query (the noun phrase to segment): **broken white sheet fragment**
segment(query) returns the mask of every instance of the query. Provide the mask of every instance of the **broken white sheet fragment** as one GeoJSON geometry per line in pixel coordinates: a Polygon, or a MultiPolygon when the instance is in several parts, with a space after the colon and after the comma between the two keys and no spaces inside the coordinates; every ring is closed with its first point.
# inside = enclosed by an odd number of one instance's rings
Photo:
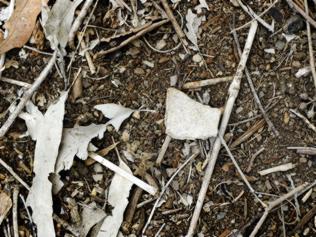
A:
{"type": "MultiPolygon", "coordinates": [[[[126,208],[129,202],[128,199],[133,182],[128,180],[117,173],[116,172],[109,187],[108,202],[113,208],[112,214],[106,217],[97,236],[98,237],[117,237],[118,233],[123,220],[123,216],[126,208]]],[[[132,173],[130,169],[124,162],[120,160],[119,167],[124,170],[128,173],[132,175],[132,173]]]]}
{"type": "Polygon", "coordinates": [[[35,176],[26,202],[32,209],[32,216],[34,221],[37,226],[37,230],[38,236],[55,236],[55,233],[52,215],[53,215],[52,185],[48,178],[50,174],[54,172],[55,164],[62,135],[64,113],[65,107],[65,102],[67,98],[67,93],[63,92],[57,103],[50,105],[42,119],[38,124],[30,125],[38,128],[39,133],[35,133],[36,142],[34,158],[34,170],[35,176]]]}
{"type": "Polygon", "coordinates": [[[184,140],[206,139],[210,137],[214,137],[217,136],[218,130],[218,126],[220,118],[221,113],[220,109],[211,107],[207,105],[204,105],[192,99],[184,93],[174,88],[169,88],[167,92],[166,107],[165,121],[166,129],[166,133],[171,137],[175,139],[184,140]]]}
{"type": "Polygon", "coordinates": [[[126,119],[130,117],[130,116],[135,110],[116,104],[112,103],[108,103],[110,104],[102,104],[94,106],[94,108],[102,112],[105,117],[110,119],[106,124],[106,125],[110,124],[117,130],[115,131],[119,131],[121,125],[126,119]]]}

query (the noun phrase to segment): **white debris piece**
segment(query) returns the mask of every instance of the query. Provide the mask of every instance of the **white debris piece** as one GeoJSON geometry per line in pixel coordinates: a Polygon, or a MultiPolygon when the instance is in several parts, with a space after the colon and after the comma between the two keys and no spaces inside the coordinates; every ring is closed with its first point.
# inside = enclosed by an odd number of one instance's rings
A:
{"type": "Polygon", "coordinates": [[[106,213],[102,210],[103,209],[97,208],[96,203],[93,202],[88,205],[85,205],[83,208],[81,215],[81,224],[79,233],[80,233],[79,237],[86,237],[88,234],[91,228],[99,222],[105,217],[106,217],[106,213]]]}
{"type": "Polygon", "coordinates": [[[102,112],[104,116],[110,119],[105,125],[110,124],[118,131],[121,125],[124,121],[126,119],[132,114],[135,110],[123,107],[123,106],[111,103],[107,104],[102,104],[94,106],[94,108],[102,112]]]}
{"type": "Polygon", "coordinates": [[[76,0],[72,1],[68,0],[57,0],[51,10],[47,13],[47,19],[42,20],[42,23],[46,37],[50,42],[53,49],[57,48],[59,44],[62,48],[66,47],[68,41],[68,37],[74,17],[74,13],[76,9],[83,0],[76,0]]]}
{"type": "Polygon", "coordinates": [[[263,50],[266,51],[264,52],[271,54],[275,54],[275,49],[273,48],[267,48],[263,50]]]}
{"type": "Polygon", "coordinates": [[[295,75],[296,78],[304,77],[308,76],[311,72],[311,68],[310,66],[306,66],[308,67],[300,68],[295,75]]]}
{"type": "MultiPolygon", "coordinates": [[[[123,220],[123,216],[126,208],[128,204],[128,198],[130,194],[131,186],[132,188],[133,183],[116,173],[113,178],[110,187],[109,186],[108,203],[113,207],[112,211],[112,215],[107,216],[104,221],[98,234],[97,237],[116,237],[118,233],[123,220]]],[[[120,160],[119,166],[127,172],[131,174],[132,173],[128,166],[124,162],[120,160]]]]}
{"type": "Polygon", "coordinates": [[[198,5],[194,8],[197,12],[199,15],[201,13],[203,8],[207,9],[208,11],[209,9],[209,8],[205,0],[199,0],[199,5],[198,5]]]}
{"type": "Polygon", "coordinates": [[[174,88],[169,88],[167,93],[165,122],[166,126],[166,133],[173,138],[183,140],[188,139],[192,140],[197,139],[205,139],[217,136],[218,131],[218,127],[221,111],[217,108],[211,108],[211,107],[197,102],[189,97],[184,93],[174,88]]]}
{"type": "Polygon", "coordinates": [[[262,176],[272,173],[282,171],[282,172],[287,171],[294,168],[296,166],[292,163],[288,163],[284,164],[270,168],[260,171],[259,172],[260,175],[262,176]]]}
{"type": "Polygon", "coordinates": [[[72,167],[74,157],[76,156],[84,161],[88,156],[88,147],[90,142],[93,138],[98,136],[99,139],[103,138],[103,135],[106,129],[106,124],[95,125],[97,124],[92,124],[88,126],[76,126],[73,128],[65,128],[63,132],[63,137],[60,150],[55,167],[55,173],[58,174],[62,170],[68,170],[72,167]]]}
{"type": "Polygon", "coordinates": [[[188,11],[185,18],[186,18],[186,25],[187,31],[186,29],[185,33],[189,40],[193,43],[196,48],[197,50],[198,48],[198,41],[197,43],[198,38],[198,34],[199,26],[201,25],[202,21],[202,17],[198,17],[197,15],[193,13],[191,9],[188,9],[188,11]]]}
{"type": "Polygon", "coordinates": [[[50,174],[54,172],[55,164],[62,135],[64,112],[67,93],[63,93],[56,104],[53,104],[49,107],[42,120],[38,125],[39,133],[34,136],[37,138],[34,157],[34,170],[35,176],[33,180],[31,189],[27,198],[27,203],[32,209],[32,216],[37,228],[38,236],[55,236],[54,224],[52,216],[53,212],[52,189],[52,184],[48,178],[50,174]]]}

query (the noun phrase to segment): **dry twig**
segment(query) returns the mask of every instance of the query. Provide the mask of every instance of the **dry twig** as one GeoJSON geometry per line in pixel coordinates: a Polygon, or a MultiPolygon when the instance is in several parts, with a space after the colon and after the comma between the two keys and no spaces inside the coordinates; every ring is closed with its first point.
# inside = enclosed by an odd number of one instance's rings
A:
{"type": "Polygon", "coordinates": [[[158,22],[154,23],[150,25],[146,28],[138,32],[134,35],[125,40],[117,46],[114,47],[104,51],[101,51],[95,54],[93,58],[96,59],[96,58],[104,56],[117,50],[122,48],[130,43],[135,40],[141,37],[147,33],[153,30],[158,28],[168,22],[169,22],[169,19],[165,19],[158,22]]]}
{"type": "Polygon", "coordinates": [[[73,23],[68,36],[68,41],[71,47],[74,47],[74,38],[83,20],[87,14],[88,10],[91,6],[93,2],[93,0],[86,0],[84,4],[81,9],[79,14],[73,23]]]}
{"type": "Polygon", "coordinates": [[[19,104],[17,105],[15,109],[10,115],[6,121],[2,126],[0,129],[0,137],[3,137],[11,126],[22,110],[33,94],[39,87],[46,78],[56,61],[57,55],[57,51],[55,51],[49,62],[40,74],[35,80],[35,81],[29,89],[25,92],[20,100],[19,104]]]}
{"type": "Polygon", "coordinates": [[[143,236],[145,232],[150,223],[151,220],[154,214],[158,204],[164,194],[166,190],[169,186],[173,180],[177,175],[192,159],[196,158],[199,154],[199,152],[190,156],[175,172],[170,178],[166,184],[165,184],[160,193],[158,198],[157,198],[155,203],[152,209],[148,219],[146,223],[144,228],[143,228],[142,232],[143,236]]]}
{"type": "Polygon", "coordinates": [[[168,0],[160,0],[165,11],[175,30],[179,38],[182,43],[183,46],[187,53],[188,51],[187,47],[188,43],[186,40],[186,37],[180,26],[177,21],[167,1],[168,0]]]}
{"type": "Polygon", "coordinates": [[[291,190],[291,191],[277,199],[268,203],[268,206],[266,207],[264,212],[262,216],[255,227],[250,235],[250,237],[255,237],[257,233],[261,227],[271,210],[278,206],[279,205],[284,201],[288,199],[293,197],[296,194],[303,190],[306,186],[306,184],[303,184],[291,190]]]}
{"type": "Polygon", "coordinates": [[[29,185],[22,180],[14,171],[9,165],[0,158],[0,163],[14,178],[19,182],[29,191],[30,189],[29,185]]]}
{"type": "MultiPolygon", "coordinates": [[[[245,69],[245,74],[250,88],[253,95],[255,101],[261,112],[263,116],[263,117],[268,125],[270,130],[272,131],[275,136],[278,136],[279,134],[272,122],[268,116],[265,111],[258,95],[255,89],[254,85],[247,67],[245,69]]],[[[241,53],[241,49],[240,45],[236,31],[232,31],[233,35],[239,56],[240,58],[242,51],[241,53]]]]}
{"type": "Polygon", "coordinates": [[[13,236],[15,237],[19,237],[18,224],[18,202],[19,188],[17,185],[13,190],[13,207],[12,211],[13,227],[13,236]]]}
{"type": "MultiPolygon", "coordinates": [[[[311,30],[310,25],[308,21],[306,21],[306,25],[308,41],[309,53],[310,61],[310,65],[313,79],[315,88],[316,91],[316,76],[315,61],[313,51],[312,38],[311,34],[311,30]]],[[[308,5],[307,0],[304,0],[305,6],[305,11],[306,15],[309,15],[309,9],[308,5]]]]}
{"type": "MultiPolygon", "coordinates": [[[[257,30],[258,24],[255,20],[251,25],[245,45],[244,50],[242,55],[234,78],[229,88],[229,96],[226,103],[225,109],[219,131],[219,136],[224,136],[228,122],[229,122],[230,116],[240,89],[241,80],[243,73],[252,45],[257,30]]],[[[215,141],[211,155],[208,153],[208,160],[209,162],[207,167],[205,173],[197,201],[193,215],[191,221],[187,235],[187,237],[192,237],[194,233],[199,217],[203,204],[208,187],[216,162],[221,146],[221,141],[219,137],[217,137],[216,141],[215,141]]]]}
{"type": "Polygon", "coordinates": [[[290,112],[296,115],[296,116],[300,118],[307,124],[309,128],[313,130],[315,133],[316,131],[316,126],[311,123],[306,117],[297,111],[292,109],[290,109],[290,112]]]}
{"type": "Polygon", "coordinates": [[[160,166],[164,156],[170,143],[172,138],[168,135],[167,135],[161,148],[159,152],[158,157],[156,161],[156,163],[159,167],[160,166]]]}
{"type": "Polygon", "coordinates": [[[190,82],[186,83],[183,85],[183,89],[195,89],[203,87],[217,84],[223,82],[227,82],[233,80],[233,78],[232,76],[228,76],[226,77],[216,78],[203,80],[190,82]]]}

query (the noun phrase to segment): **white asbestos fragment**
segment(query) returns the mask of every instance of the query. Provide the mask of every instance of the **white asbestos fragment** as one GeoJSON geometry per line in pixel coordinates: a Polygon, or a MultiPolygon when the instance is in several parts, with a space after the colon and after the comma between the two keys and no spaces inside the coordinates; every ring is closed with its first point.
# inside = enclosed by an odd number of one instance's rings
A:
{"type": "MultiPolygon", "coordinates": [[[[113,178],[110,187],[109,186],[108,203],[113,207],[112,211],[112,215],[107,216],[103,222],[103,223],[97,237],[117,237],[120,227],[122,223],[125,210],[129,202],[128,199],[130,192],[133,183],[120,175],[116,173],[113,178]]],[[[120,167],[130,174],[132,173],[128,166],[124,162],[120,160],[120,167]]]]}
{"type": "Polygon", "coordinates": [[[263,50],[266,51],[264,52],[271,54],[275,54],[275,49],[273,48],[267,48],[263,50]]]}
{"type": "Polygon", "coordinates": [[[121,125],[124,121],[126,119],[132,114],[135,110],[123,107],[123,106],[116,104],[111,103],[107,104],[102,104],[94,106],[94,108],[102,112],[104,116],[110,119],[105,125],[110,124],[118,131],[121,125]]]}
{"type": "Polygon", "coordinates": [[[280,171],[287,171],[294,168],[296,166],[292,163],[287,163],[285,164],[284,164],[270,168],[260,171],[259,172],[260,175],[262,176],[272,173],[280,171]]]}
{"type": "Polygon", "coordinates": [[[192,140],[197,139],[205,139],[217,136],[218,131],[218,127],[221,111],[217,108],[213,108],[209,106],[199,103],[189,97],[184,93],[174,88],[169,88],[167,93],[165,122],[166,126],[166,133],[170,136],[175,139],[185,140],[188,139],[192,140]]]}
{"type": "Polygon", "coordinates": [[[32,216],[37,228],[38,236],[55,236],[54,224],[52,216],[53,214],[52,188],[52,184],[48,179],[50,174],[54,172],[55,164],[62,135],[64,112],[67,93],[63,93],[57,103],[53,104],[49,107],[42,120],[38,125],[39,133],[35,133],[36,141],[34,160],[34,170],[35,176],[33,180],[31,189],[27,198],[27,205],[32,208],[32,216]]]}

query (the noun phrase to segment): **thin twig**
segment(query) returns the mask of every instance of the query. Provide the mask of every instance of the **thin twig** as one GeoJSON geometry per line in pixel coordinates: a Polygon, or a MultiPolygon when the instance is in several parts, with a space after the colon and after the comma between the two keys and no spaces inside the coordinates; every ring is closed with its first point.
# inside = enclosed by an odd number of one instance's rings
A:
{"type": "Polygon", "coordinates": [[[2,126],[0,129],[0,137],[3,137],[11,126],[22,110],[33,94],[39,87],[46,78],[53,66],[56,60],[57,55],[57,51],[55,51],[49,62],[40,74],[35,80],[35,81],[29,89],[25,92],[20,100],[19,104],[17,105],[15,109],[10,115],[6,121],[2,126]]]}
{"type": "Polygon", "coordinates": [[[31,86],[31,84],[24,82],[20,81],[5,77],[1,77],[0,80],[0,81],[8,83],[19,86],[27,88],[30,88],[31,86]]]}
{"type": "Polygon", "coordinates": [[[0,158],[0,163],[14,178],[19,182],[29,191],[30,189],[29,185],[24,182],[14,171],[9,165],[0,158]]]}
{"type": "MultiPolygon", "coordinates": [[[[272,131],[275,136],[279,136],[279,133],[275,127],[266,113],[264,108],[257,93],[252,80],[249,72],[246,66],[245,70],[245,74],[250,88],[253,95],[255,101],[261,112],[263,116],[263,117],[268,125],[270,130],[272,131]]],[[[236,31],[232,31],[233,35],[239,56],[240,58],[242,51],[241,53],[241,49],[240,45],[236,31]]]]}
{"type": "Polygon", "coordinates": [[[250,235],[250,237],[255,237],[257,233],[261,227],[268,215],[270,211],[287,199],[291,198],[296,194],[303,190],[306,186],[306,184],[303,184],[291,190],[291,191],[277,199],[268,203],[268,205],[265,209],[264,213],[250,235]]]}
{"type": "Polygon", "coordinates": [[[179,38],[182,43],[183,46],[186,51],[187,52],[188,52],[187,48],[188,42],[186,41],[186,37],[180,26],[177,21],[167,1],[168,0],[160,0],[161,3],[166,13],[174,28],[179,38]]]}
{"type": "Polygon", "coordinates": [[[169,19],[165,19],[158,22],[152,24],[148,27],[138,32],[134,35],[125,40],[117,46],[114,47],[104,51],[101,51],[95,54],[93,58],[95,59],[99,57],[101,57],[113,52],[117,51],[117,50],[122,48],[130,43],[135,40],[141,37],[147,33],[153,30],[158,28],[168,22],[169,22],[169,19]]]}
{"type": "Polygon", "coordinates": [[[294,114],[298,117],[302,119],[308,126],[308,127],[314,131],[315,133],[316,131],[316,126],[311,123],[306,117],[297,111],[293,109],[290,109],[289,111],[294,114]]]}
{"type": "Polygon", "coordinates": [[[291,0],[286,0],[290,6],[292,6],[298,13],[302,15],[309,24],[315,28],[316,28],[316,21],[308,15],[307,15],[303,9],[291,0]]]}
{"type": "Polygon", "coordinates": [[[219,135],[221,142],[229,156],[236,168],[239,174],[243,180],[246,184],[250,191],[260,203],[265,209],[266,205],[258,196],[257,196],[255,191],[252,187],[244,174],[238,164],[236,160],[232,154],[228,146],[225,141],[221,135],[219,135]]]}
{"type": "Polygon", "coordinates": [[[80,12],[77,17],[73,23],[68,36],[68,41],[71,47],[74,47],[74,38],[83,20],[87,14],[88,10],[91,6],[93,2],[93,0],[86,0],[80,11],[80,12]]]}
{"type": "MultiPolygon", "coordinates": [[[[234,104],[239,92],[243,71],[245,67],[252,45],[257,30],[258,24],[255,20],[251,25],[246,42],[242,56],[240,61],[234,78],[229,88],[229,97],[226,103],[225,109],[219,131],[219,136],[224,136],[226,129],[228,123],[231,115],[234,104]]],[[[216,138],[211,155],[208,152],[208,160],[209,162],[207,167],[205,173],[199,194],[189,228],[187,235],[187,237],[192,237],[194,233],[199,217],[203,204],[208,187],[216,162],[221,146],[221,141],[219,137],[216,138]]]]}
{"type": "Polygon", "coordinates": [[[199,152],[190,156],[175,172],[170,178],[166,184],[165,184],[160,193],[158,198],[157,198],[155,203],[152,209],[148,219],[142,231],[143,236],[145,232],[150,223],[151,219],[152,219],[156,209],[158,205],[158,204],[163,196],[166,190],[169,186],[173,180],[177,175],[192,159],[196,158],[199,154],[199,152]]]}
{"type": "Polygon", "coordinates": [[[203,80],[190,82],[185,83],[182,88],[185,89],[195,89],[207,86],[218,84],[218,83],[232,81],[233,79],[233,77],[232,76],[229,76],[225,77],[215,78],[203,80]]]}
{"type": "MultiPolygon", "coordinates": [[[[315,61],[313,51],[312,38],[311,33],[311,29],[310,25],[308,21],[306,21],[307,36],[308,40],[309,53],[310,61],[310,65],[313,79],[315,88],[316,91],[316,76],[315,61]]],[[[304,0],[305,6],[305,11],[306,15],[309,15],[309,10],[307,0],[304,0]]]]}
{"type": "Polygon", "coordinates": [[[143,193],[143,191],[141,188],[137,187],[136,187],[135,191],[134,191],[127,208],[125,214],[125,220],[122,226],[122,228],[125,232],[129,232],[137,206],[139,200],[143,193]]]}
{"type": "Polygon", "coordinates": [[[19,237],[18,224],[18,202],[19,188],[20,187],[16,186],[13,191],[13,207],[12,211],[13,227],[13,236],[15,237],[19,237]]]}
{"type": "Polygon", "coordinates": [[[259,16],[247,5],[247,6],[243,4],[244,3],[240,0],[237,0],[242,9],[251,17],[256,20],[260,23],[267,29],[271,32],[274,32],[274,23],[271,24],[271,25],[267,23],[259,16]]]}
{"type": "Polygon", "coordinates": [[[99,155],[95,153],[91,152],[89,153],[89,157],[90,157],[98,162],[108,168],[114,172],[127,179],[136,185],[152,195],[156,195],[155,194],[157,191],[154,187],[146,183],[140,179],[133,175],[129,173],[123,169],[99,155]]]}
{"type": "Polygon", "coordinates": [[[160,166],[166,152],[170,143],[172,138],[168,135],[167,135],[161,148],[159,152],[158,157],[156,161],[156,163],[159,167],[160,166]]]}

